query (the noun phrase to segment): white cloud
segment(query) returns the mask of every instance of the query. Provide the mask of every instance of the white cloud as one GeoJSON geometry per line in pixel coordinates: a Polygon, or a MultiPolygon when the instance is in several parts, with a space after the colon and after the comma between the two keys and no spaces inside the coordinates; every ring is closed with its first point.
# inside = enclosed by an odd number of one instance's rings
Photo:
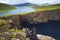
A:
{"type": "Polygon", "coordinates": [[[19,4],[27,2],[27,0],[0,0],[0,3],[12,4],[19,4]]]}
{"type": "Polygon", "coordinates": [[[17,4],[26,3],[28,1],[26,0],[10,0],[9,3],[12,4],[17,4]]]}
{"type": "Polygon", "coordinates": [[[51,3],[56,3],[60,2],[59,0],[29,0],[27,1],[31,3],[40,4],[51,3]]]}
{"type": "Polygon", "coordinates": [[[4,3],[11,4],[19,4],[28,2],[36,4],[43,4],[48,3],[53,4],[60,3],[60,0],[0,0],[0,3],[4,3]]]}
{"type": "Polygon", "coordinates": [[[0,3],[9,3],[9,0],[0,0],[0,3]]]}

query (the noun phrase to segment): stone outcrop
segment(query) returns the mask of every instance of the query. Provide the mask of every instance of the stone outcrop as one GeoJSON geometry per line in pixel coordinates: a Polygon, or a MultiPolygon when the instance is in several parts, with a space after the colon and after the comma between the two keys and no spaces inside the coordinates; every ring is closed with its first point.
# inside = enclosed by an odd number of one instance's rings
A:
{"type": "MultiPolygon", "coordinates": [[[[21,24],[20,26],[20,15],[12,15],[10,16],[6,16],[0,17],[0,20],[4,20],[8,21],[6,25],[9,24],[8,26],[12,27],[13,28],[20,28],[21,24]]],[[[3,22],[3,24],[4,24],[4,23],[3,22]]]]}
{"type": "Polygon", "coordinates": [[[55,39],[49,36],[38,34],[37,35],[38,39],[41,40],[55,40],[55,39]]]}
{"type": "Polygon", "coordinates": [[[60,9],[56,9],[58,10],[50,10],[38,12],[34,12],[23,15],[22,14],[23,19],[24,17],[26,21],[31,22],[31,21],[34,22],[42,23],[43,22],[48,22],[48,20],[55,20],[60,21],[60,9]]]}

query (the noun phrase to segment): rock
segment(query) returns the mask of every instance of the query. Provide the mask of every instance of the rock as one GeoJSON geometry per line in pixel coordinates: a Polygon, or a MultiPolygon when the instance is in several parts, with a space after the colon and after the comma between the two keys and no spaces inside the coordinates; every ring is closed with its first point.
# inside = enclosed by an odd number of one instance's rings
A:
{"type": "Polygon", "coordinates": [[[42,34],[37,34],[38,39],[41,40],[55,40],[55,39],[49,36],[41,35],[42,34]]]}
{"type": "Polygon", "coordinates": [[[26,40],[31,40],[28,38],[26,38],[26,40]]]}

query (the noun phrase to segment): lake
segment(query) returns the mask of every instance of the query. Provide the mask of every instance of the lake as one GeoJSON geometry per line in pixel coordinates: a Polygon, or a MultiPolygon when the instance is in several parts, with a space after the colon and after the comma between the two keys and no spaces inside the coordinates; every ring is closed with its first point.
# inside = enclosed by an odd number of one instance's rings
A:
{"type": "Polygon", "coordinates": [[[20,14],[26,12],[24,13],[29,12],[34,12],[36,10],[31,7],[16,7],[16,10],[5,12],[0,12],[0,16],[2,16],[12,14],[20,14]]]}

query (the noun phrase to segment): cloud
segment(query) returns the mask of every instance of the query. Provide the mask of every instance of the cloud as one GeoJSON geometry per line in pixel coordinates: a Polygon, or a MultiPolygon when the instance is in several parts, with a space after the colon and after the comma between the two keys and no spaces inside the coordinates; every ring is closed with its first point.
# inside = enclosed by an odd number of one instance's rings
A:
{"type": "Polygon", "coordinates": [[[0,3],[4,3],[11,4],[20,4],[28,2],[30,3],[39,4],[46,4],[44,3],[55,4],[60,3],[60,0],[0,0],[0,3]]]}
{"type": "Polygon", "coordinates": [[[60,2],[60,0],[29,0],[27,1],[31,3],[40,4],[51,3],[56,3],[60,2]]]}
{"type": "Polygon", "coordinates": [[[9,3],[9,0],[0,0],[0,3],[9,3]]]}
{"type": "Polygon", "coordinates": [[[26,0],[10,0],[9,3],[12,4],[17,4],[26,3],[28,1],[26,0]]]}
{"type": "Polygon", "coordinates": [[[12,4],[19,4],[27,2],[27,0],[0,0],[0,3],[12,4]]]}

